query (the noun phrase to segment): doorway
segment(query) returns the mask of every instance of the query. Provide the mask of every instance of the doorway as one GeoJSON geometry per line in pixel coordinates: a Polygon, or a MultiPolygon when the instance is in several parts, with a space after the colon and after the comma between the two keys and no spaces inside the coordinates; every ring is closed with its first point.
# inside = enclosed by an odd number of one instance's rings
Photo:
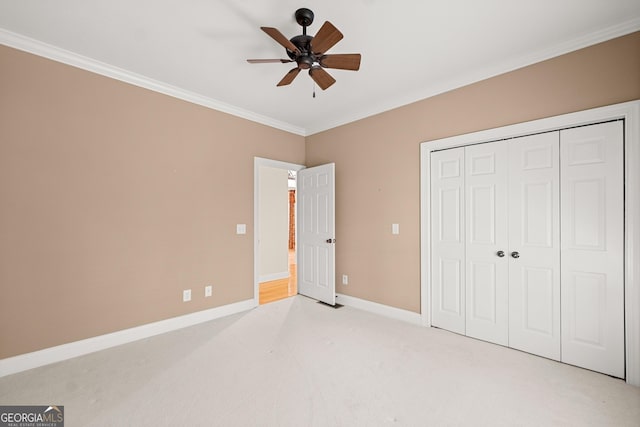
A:
{"type": "MultiPolygon", "coordinates": [[[[288,277],[265,281],[261,280],[259,284],[259,304],[261,305],[273,302],[293,296],[297,294],[297,273],[296,250],[296,182],[297,172],[292,170],[287,170],[287,198],[288,202],[287,209],[287,257],[288,277]]],[[[280,197],[279,193],[283,193],[281,186],[281,182],[276,183],[276,193],[274,198],[279,200],[269,200],[268,203],[275,202],[279,204],[283,201],[284,197],[280,197]]],[[[261,229],[264,229],[264,211],[261,217],[262,225],[261,229]]],[[[278,238],[276,243],[282,244],[284,239],[278,238]]],[[[278,211],[279,216],[284,213],[284,209],[278,211]]],[[[278,217],[278,222],[284,223],[283,219],[278,217]]],[[[265,237],[265,233],[262,233],[261,240],[265,237]]],[[[279,233],[283,232],[285,228],[282,228],[279,233]]],[[[262,199],[260,203],[266,203],[262,199]]]]}
{"type": "Polygon", "coordinates": [[[268,303],[292,296],[297,294],[297,256],[296,249],[297,243],[296,234],[296,174],[305,166],[269,159],[255,158],[254,165],[254,295],[255,305],[268,303]]]}

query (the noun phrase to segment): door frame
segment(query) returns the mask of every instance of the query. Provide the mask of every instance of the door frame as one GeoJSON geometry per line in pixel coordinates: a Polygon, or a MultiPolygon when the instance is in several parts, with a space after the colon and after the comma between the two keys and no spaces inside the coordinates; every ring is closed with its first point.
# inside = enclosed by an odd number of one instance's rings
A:
{"type": "MultiPolygon", "coordinates": [[[[259,286],[260,268],[259,241],[260,229],[259,225],[260,221],[259,199],[260,189],[260,174],[259,172],[261,167],[268,167],[287,170],[299,171],[306,168],[306,166],[282,161],[263,158],[258,157],[254,157],[254,234],[254,305],[256,308],[259,304],[259,286]]],[[[296,249],[297,247],[297,221],[296,223],[296,249]]]]}
{"type": "Polygon", "coordinates": [[[431,152],[444,149],[513,138],[572,127],[619,119],[625,119],[624,140],[625,228],[625,265],[624,269],[625,291],[625,359],[626,382],[640,387],[640,100],[636,100],[517,124],[420,143],[420,186],[421,308],[422,325],[431,327],[431,316],[430,297],[431,293],[430,270],[431,249],[430,220],[430,160],[431,152]]]}

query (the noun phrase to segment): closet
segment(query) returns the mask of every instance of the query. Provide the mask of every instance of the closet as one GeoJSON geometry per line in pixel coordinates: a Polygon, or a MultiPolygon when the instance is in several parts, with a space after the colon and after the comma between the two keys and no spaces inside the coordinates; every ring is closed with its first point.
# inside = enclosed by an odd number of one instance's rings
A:
{"type": "Polygon", "coordinates": [[[509,139],[435,151],[430,157],[431,263],[431,322],[433,326],[622,378],[624,374],[624,202],[623,121],[613,121],[509,139]]]}

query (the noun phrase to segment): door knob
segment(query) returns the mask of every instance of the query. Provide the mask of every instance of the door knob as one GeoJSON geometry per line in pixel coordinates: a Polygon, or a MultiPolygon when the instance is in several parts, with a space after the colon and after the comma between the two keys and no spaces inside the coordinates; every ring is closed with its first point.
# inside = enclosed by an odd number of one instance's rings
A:
{"type": "Polygon", "coordinates": [[[505,256],[505,252],[501,250],[497,252],[497,256],[499,257],[503,257],[505,256]]]}
{"type": "Polygon", "coordinates": [[[330,243],[335,243],[335,239],[328,239],[327,238],[326,243],[332,244],[330,243]]]}
{"type": "Polygon", "coordinates": [[[520,256],[519,252],[515,251],[511,253],[512,258],[519,258],[520,256]]]}

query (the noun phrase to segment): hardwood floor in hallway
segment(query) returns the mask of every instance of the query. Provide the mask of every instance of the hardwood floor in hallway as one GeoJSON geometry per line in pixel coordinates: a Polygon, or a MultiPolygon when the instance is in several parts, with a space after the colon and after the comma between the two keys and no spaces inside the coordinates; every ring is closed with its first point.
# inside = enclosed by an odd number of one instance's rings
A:
{"type": "Polygon", "coordinates": [[[264,304],[283,299],[297,294],[297,281],[296,254],[295,250],[289,250],[289,278],[282,279],[260,283],[259,288],[259,304],[264,304]]]}

